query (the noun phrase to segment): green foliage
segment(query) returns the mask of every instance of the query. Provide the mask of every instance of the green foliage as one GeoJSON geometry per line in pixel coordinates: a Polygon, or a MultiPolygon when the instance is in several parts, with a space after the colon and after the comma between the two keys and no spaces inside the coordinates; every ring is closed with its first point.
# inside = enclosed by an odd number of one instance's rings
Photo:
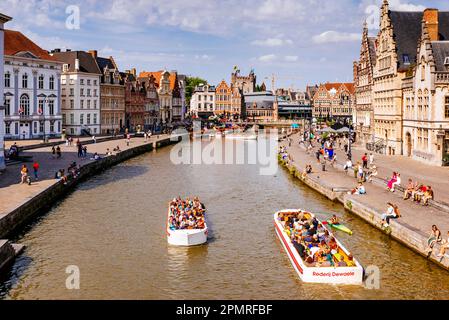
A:
{"type": "Polygon", "coordinates": [[[197,77],[187,77],[186,80],[186,104],[189,105],[190,105],[190,101],[195,89],[195,87],[201,85],[199,84],[203,84],[205,85],[209,83],[205,80],[201,78],[197,77]]]}

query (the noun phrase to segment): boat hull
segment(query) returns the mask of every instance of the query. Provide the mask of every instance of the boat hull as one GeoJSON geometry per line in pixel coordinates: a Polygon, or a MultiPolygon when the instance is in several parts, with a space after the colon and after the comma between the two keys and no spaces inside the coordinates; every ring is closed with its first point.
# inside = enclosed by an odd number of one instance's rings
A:
{"type": "Polygon", "coordinates": [[[196,246],[204,244],[207,242],[207,238],[208,230],[206,227],[205,229],[193,230],[173,230],[167,229],[167,236],[168,244],[175,246],[186,246],[184,247],[192,246],[196,246]]]}
{"type": "Polygon", "coordinates": [[[196,246],[204,244],[208,241],[208,228],[206,223],[204,229],[195,229],[191,230],[187,229],[183,230],[173,230],[169,228],[170,209],[168,210],[166,231],[168,244],[175,246],[184,246],[182,247],[196,246]]]}
{"type": "MultiPolygon", "coordinates": [[[[340,285],[363,285],[364,268],[356,261],[356,266],[352,267],[310,267],[306,265],[293,245],[288,236],[284,231],[283,226],[277,218],[281,211],[274,214],[274,224],[276,233],[281,243],[284,248],[291,263],[296,272],[302,281],[308,283],[322,283],[340,285]]],[[[337,241],[337,242],[341,249],[348,253],[346,249],[337,241]]],[[[284,210],[287,212],[300,211],[298,210],[284,210]]]]}

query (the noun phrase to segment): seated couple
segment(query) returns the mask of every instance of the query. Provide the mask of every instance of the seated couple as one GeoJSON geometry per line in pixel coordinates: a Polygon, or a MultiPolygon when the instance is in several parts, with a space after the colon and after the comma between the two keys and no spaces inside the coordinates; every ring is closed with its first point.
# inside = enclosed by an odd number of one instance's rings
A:
{"type": "Polygon", "coordinates": [[[362,195],[366,194],[366,190],[362,182],[359,182],[358,186],[354,189],[353,189],[347,193],[349,194],[352,195],[362,195]]]}

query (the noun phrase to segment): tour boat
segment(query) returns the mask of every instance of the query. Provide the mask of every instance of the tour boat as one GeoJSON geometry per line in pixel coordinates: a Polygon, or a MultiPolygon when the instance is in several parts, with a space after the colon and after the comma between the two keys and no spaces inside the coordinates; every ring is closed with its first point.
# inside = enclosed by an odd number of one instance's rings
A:
{"type": "Polygon", "coordinates": [[[206,243],[208,239],[208,228],[206,222],[203,229],[193,229],[173,230],[169,227],[170,209],[169,207],[167,218],[167,225],[166,229],[168,244],[175,246],[185,246],[183,247],[196,246],[201,245],[206,243]]]}
{"type": "MultiPolygon", "coordinates": [[[[279,220],[280,214],[298,214],[302,213],[307,217],[312,219],[316,216],[311,213],[298,209],[292,209],[290,210],[283,210],[275,213],[274,218],[274,223],[276,232],[289,258],[293,267],[303,282],[310,283],[318,283],[350,285],[361,285],[363,282],[364,270],[361,264],[354,258],[352,261],[355,266],[333,267],[319,267],[308,264],[302,259],[292,242],[284,227],[283,222],[279,220]]],[[[349,252],[335,237],[328,229],[330,234],[334,237],[339,248],[337,253],[339,257],[343,257],[345,261],[348,261],[349,252]]]]}

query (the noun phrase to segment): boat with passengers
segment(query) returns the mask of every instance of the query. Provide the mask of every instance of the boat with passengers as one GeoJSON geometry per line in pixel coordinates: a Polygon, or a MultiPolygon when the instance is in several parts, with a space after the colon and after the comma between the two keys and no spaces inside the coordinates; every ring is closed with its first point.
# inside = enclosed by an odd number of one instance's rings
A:
{"type": "Polygon", "coordinates": [[[362,266],[343,245],[339,242],[328,228],[312,213],[299,209],[290,209],[276,212],[274,216],[274,223],[276,232],[284,248],[293,267],[302,281],[310,283],[320,283],[354,285],[359,285],[363,284],[364,270],[362,266]]]}
{"type": "Polygon", "coordinates": [[[166,229],[168,244],[176,246],[194,246],[201,245],[207,242],[208,238],[208,227],[206,221],[206,207],[201,203],[197,197],[192,199],[188,198],[184,200],[179,197],[172,200],[169,204],[166,229]]]}

